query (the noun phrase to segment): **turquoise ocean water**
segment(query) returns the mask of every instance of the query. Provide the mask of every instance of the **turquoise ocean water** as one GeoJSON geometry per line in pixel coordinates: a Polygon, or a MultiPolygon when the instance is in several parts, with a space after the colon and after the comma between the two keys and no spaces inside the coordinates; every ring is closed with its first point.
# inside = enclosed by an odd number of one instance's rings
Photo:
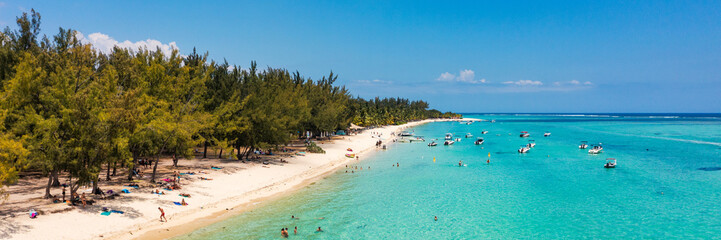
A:
{"type": "Polygon", "coordinates": [[[468,125],[452,122],[430,123],[411,130],[427,139],[438,138],[439,146],[429,147],[424,143],[398,143],[376,153],[364,160],[353,164],[364,169],[345,174],[345,168],[287,197],[267,203],[251,211],[201,229],[176,239],[278,239],[282,227],[290,228],[291,238],[302,239],[546,239],[569,238],[618,239],[638,238],[655,239],[698,239],[721,238],[721,116],[712,114],[700,115],[646,115],[642,114],[552,115],[497,114],[493,115],[465,115],[485,119],[495,119],[496,123],[478,122],[468,125]],[[578,148],[579,142],[603,143],[604,152],[595,156],[578,148]],[[538,144],[528,154],[518,154],[517,148],[532,138],[538,144]],[[442,146],[444,133],[452,133],[463,140],[451,146],[442,146]],[[617,158],[619,167],[613,169],[602,168],[607,158],[617,158]],[[485,143],[479,146],[472,144],[475,137],[484,137],[485,143]],[[530,138],[519,138],[520,131],[529,131],[530,138]],[[473,133],[474,138],[464,139],[466,133],[473,133]],[[553,134],[549,137],[542,137],[545,130],[553,134]],[[458,168],[459,159],[468,166],[458,168]],[[298,235],[292,235],[295,225],[299,230],[298,235]],[[319,225],[325,232],[314,232],[319,225]],[[482,135],[481,130],[489,130],[488,134],[482,135]],[[489,152],[491,163],[486,164],[489,152]],[[291,214],[301,219],[290,219],[291,214]]]}

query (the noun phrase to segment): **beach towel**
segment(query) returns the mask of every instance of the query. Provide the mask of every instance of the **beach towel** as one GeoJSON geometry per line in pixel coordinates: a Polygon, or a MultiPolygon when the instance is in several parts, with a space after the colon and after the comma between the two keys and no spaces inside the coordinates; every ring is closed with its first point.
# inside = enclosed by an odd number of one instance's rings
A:
{"type": "Polygon", "coordinates": [[[164,188],[164,190],[168,191],[172,191],[172,189],[168,188],[164,188]]]}
{"type": "Polygon", "coordinates": [[[112,213],[109,211],[105,212],[100,213],[100,215],[107,216],[108,216],[112,213]]]}
{"type": "Polygon", "coordinates": [[[219,170],[224,169],[221,167],[213,167],[210,169],[219,170]]]}
{"type": "Polygon", "coordinates": [[[178,195],[182,197],[188,198],[190,196],[184,196],[180,194],[178,195]]]}
{"type": "Polygon", "coordinates": [[[130,193],[130,191],[126,189],[123,189],[122,192],[125,193],[130,193]]]}
{"type": "Polygon", "coordinates": [[[169,179],[165,178],[167,179],[162,179],[163,181],[168,182],[172,182],[176,181],[173,179],[169,179]]]}
{"type": "Polygon", "coordinates": [[[122,211],[114,210],[109,211],[113,213],[124,214],[124,212],[122,211]]]}
{"type": "MultiPolygon", "coordinates": [[[[183,206],[182,205],[180,202],[174,202],[175,205],[183,206]]],[[[188,204],[186,203],[186,205],[190,205],[188,204]]]]}
{"type": "Polygon", "coordinates": [[[135,186],[125,185],[125,187],[129,187],[136,188],[136,189],[140,187],[139,186],[135,186]]]}

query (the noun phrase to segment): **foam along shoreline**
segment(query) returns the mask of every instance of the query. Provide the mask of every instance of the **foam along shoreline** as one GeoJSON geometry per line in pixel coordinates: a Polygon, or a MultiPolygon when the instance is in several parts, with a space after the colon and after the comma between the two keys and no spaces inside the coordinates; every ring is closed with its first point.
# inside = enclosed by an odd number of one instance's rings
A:
{"type": "Polygon", "coordinates": [[[55,239],[165,239],[189,233],[195,230],[243,212],[262,202],[287,194],[306,186],[341,167],[355,160],[345,157],[346,149],[351,148],[362,160],[376,149],[375,144],[378,138],[373,136],[372,132],[381,133],[384,143],[390,143],[390,134],[394,132],[398,133],[408,128],[435,121],[450,121],[443,119],[429,119],[396,126],[388,126],[365,131],[360,134],[318,144],[327,152],[323,154],[309,154],[287,158],[288,162],[277,165],[266,165],[255,163],[248,164],[237,162],[225,164],[226,169],[238,168],[234,173],[228,170],[210,171],[202,176],[214,179],[211,181],[196,181],[184,184],[182,192],[191,194],[192,198],[187,198],[188,206],[177,206],[172,202],[182,200],[177,191],[168,192],[164,195],[149,194],[152,189],[146,188],[127,194],[125,198],[102,203],[103,207],[125,211],[123,215],[116,214],[109,216],[100,215],[98,211],[80,208],[65,212],[43,215],[35,219],[31,219],[24,215],[11,218],[15,225],[22,226],[21,230],[9,232],[9,237],[15,239],[46,239],[50,236],[55,239]],[[160,222],[158,207],[162,207],[165,211],[168,222],[160,222]]]}

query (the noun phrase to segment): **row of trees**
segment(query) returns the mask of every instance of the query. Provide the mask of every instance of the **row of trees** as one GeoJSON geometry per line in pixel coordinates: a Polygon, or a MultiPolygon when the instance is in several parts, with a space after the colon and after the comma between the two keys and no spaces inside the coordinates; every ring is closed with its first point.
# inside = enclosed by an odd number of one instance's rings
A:
{"type": "Polygon", "coordinates": [[[59,173],[68,173],[71,179],[71,192],[91,182],[97,187],[101,171],[106,171],[106,181],[119,169],[128,169],[127,179],[132,181],[134,168],[140,158],[155,160],[150,180],[154,182],[160,155],[171,156],[175,166],[179,158],[192,158],[195,146],[214,147],[230,151],[230,157],[247,158],[252,150],[282,145],[308,131],[318,134],[347,128],[352,122],[361,126],[395,124],[432,117],[453,117],[453,114],[430,110],[425,102],[394,98],[366,100],[351,97],[346,87],[333,86],[338,76],[332,73],[317,80],[304,77],[298,73],[276,68],[258,69],[254,61],[247,69],[207,60],[207,54],[192,53],[184,57],[175,51],[168,55],[159,50],[115,48],[111,53],[104,54],[77,40],[75,31],[61,28],[52,39],[40,35],[40,15],[34,11],[17,18],[18,30],[6,28],[0,35],[0,185],[15,180],[21,169],[42,170],[48,177],[46,198],[52,185],[59,185],[59,173]]]}

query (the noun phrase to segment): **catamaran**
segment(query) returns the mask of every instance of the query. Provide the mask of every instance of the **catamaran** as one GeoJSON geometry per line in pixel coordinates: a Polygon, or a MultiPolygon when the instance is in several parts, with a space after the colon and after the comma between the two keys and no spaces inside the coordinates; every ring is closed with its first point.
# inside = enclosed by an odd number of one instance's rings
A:
{"type": "Polygon", "coordinates": [[[523,130],[519,136],[522,137],[529,137],[530,135],[528,132],[524,131],[523,130]]]}
{"type": "Polygon", "coordinates": [[[590,154],[598,154],[602,152],[603,148],[601,145],[595,145],[587,152],[590,154]]]}
{"type": "Polygon", "coordinates": [[[616,166],[616,159],[614,158],[607,158],[607,162],[604,166],[604,168],[615,168],[616,166]]]}

